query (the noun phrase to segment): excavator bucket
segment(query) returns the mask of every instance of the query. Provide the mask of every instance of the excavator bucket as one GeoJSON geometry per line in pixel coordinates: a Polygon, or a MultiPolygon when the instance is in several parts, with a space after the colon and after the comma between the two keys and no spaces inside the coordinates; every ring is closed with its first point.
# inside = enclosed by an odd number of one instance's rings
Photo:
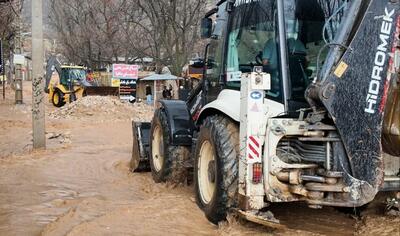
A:
{"type": "Polygon", "coordinates": [[[88,96],[119,96],[119,88],[117,87],[99,86],[95,86],[91,87],[85,87],[85,94],[88,96]]]}
{"type": "Polygon", "coordinates": [[[130,168],[132,172],[143,172],[150,171],[149,156],[150,139],[150,135],[151,123],[147,123],[135,122],[133,121],[132,123],[133,139],[132,156],[130,164],[130,168]]]}

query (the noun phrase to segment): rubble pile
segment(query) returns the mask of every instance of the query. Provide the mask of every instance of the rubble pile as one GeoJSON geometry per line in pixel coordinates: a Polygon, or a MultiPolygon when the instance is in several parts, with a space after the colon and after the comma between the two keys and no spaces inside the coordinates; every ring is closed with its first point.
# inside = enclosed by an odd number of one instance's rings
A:
{"type": "Polygon", "coordinates": [[[136,103],[134,104],[128,104],[133,111],[131,118],[136,121],[143,122],[150,122],[152,119],[154,114],[154,110],[153,106],[148,105],[144,103],[136,103]]]}
{"type": "Polygon", "coordinates": [[[55,119],[73,118],[94,117],[99,117],[108,118],[113,120],[124,119],[132,119],[136,121],[150,121],[153,115],[153,109],[152,107],[142,103],[138,103],[132,104],[127,102],[123,102],[117,98],[113,97],[97,96],[89,96],[79,99],[73,103],[67,104],[63,107],[53,111],[49,113],[49,117],[55,119]]]}

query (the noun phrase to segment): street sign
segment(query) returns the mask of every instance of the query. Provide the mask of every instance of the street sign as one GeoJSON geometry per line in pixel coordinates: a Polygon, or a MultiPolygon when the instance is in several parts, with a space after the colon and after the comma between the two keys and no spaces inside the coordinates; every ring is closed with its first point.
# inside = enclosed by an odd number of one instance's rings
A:
{"type": "Polygon", "coordinates": [[[120,95],[120,99],[123,100],[134,101],[136,98],[137,81],[138,77],[138,71],[139,67],[137,65],[115,64],[113,66],[113,79],[119,79],[120,95]]]}
{"type": "Polygon", "coordinates": [[[13,60],[15,65],[24,65],[25,63],[25,56],[21,54],[14,54],[13,60]]]}
{"type": "Polygon", "coordinates": [[[120,79],[120,98],[123,100],[127,100],[132,101],[136,99],[136,95],[137,81],[136,79],[120,79]]]}

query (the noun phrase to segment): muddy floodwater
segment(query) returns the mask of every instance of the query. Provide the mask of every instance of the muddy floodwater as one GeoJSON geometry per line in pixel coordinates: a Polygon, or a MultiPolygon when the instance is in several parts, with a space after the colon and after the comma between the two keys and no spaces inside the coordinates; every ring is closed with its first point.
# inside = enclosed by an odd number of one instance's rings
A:
{"type": "Polygon", "coordinates": [[[121,106],[117,109],[111,102],[110,108],[94,103],[86,109],[76,108],[71,112],[64,110],[62,114],[56,116],[57,110],[50,105],[46,106],[47,112],[52,114],[47,117],[46,123],[48,147],[46,151],[32,151],[31,136],[30,93],[29,84],[25,84],[25,104],[17,107],[12,104],[12,93],[8,93],[8,99],[0,102],[0,235],[295,235],[378,235],[400,235],[400,219],[396,218],[373,215],[357,218],[330,208],[319,210],[312,210],[301,204],[274,205],[272,210],[288,229],[277,230],[238,220],[231,216],[227,222],[217,226],[210,224],[195,204],[192,186],[169,186],[165,184],[155,184],[149,173],[139,174],[129,172],[128,165],[131,153],[131,118],[145,120],[151,118],[151,108],[137,107],[141,112],[121,106]]]}

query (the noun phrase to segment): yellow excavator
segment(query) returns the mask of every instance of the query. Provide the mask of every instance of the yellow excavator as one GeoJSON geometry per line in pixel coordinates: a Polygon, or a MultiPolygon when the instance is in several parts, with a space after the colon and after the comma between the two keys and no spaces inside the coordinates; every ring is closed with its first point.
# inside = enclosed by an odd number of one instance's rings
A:
{"type": "Polygon", "coordinates": [[[68,65],[62,65],[55,56],[51,56],[47,63],[46,74],[46,82],[45,91],[48,95],[49,101],[56,107],[61,107],[68,103],[73,102],[82,97],[87,95],[112,96],[119,96],[119,89],[109,86],[100,86],[92,81],[90,82],[86,80],[87,68],[82,66],[68,65]]]}
{"type": "Polygon", "coordinates": [[[82,66],[66,66],[61,64],[56,57],[52,57],[47,61],[46,79],[46,83],[45,92],[48,93],[49,100],[54,106],[58,107],[62,107],[68,102],[72,102],[84,96],[86,83],[84,85],[86,78],[86,68],[82,66]]]}

